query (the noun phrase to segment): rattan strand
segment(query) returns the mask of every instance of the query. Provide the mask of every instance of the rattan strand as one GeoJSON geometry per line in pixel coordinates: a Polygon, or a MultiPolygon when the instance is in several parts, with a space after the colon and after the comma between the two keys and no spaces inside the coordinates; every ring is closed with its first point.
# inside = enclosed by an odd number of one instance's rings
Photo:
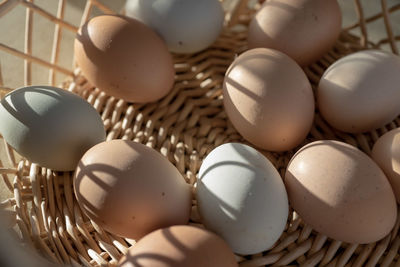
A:
{"type": "MultiPolygon", "coordinates": [[[[61,28],[76,31],[77,27],[64,21],[65,0],[60,0],[56,17],[29,1],[17,1],[7,0],[0,5],[0,17],[19,3],[27,7],[25,42],[24,53],[0,43],[0,49],[25,60],[24,84],[31,84],[31,61],[49,68],[49,83],[54,85],[54,76],[58,71],[73,77],[63,84],[64,88],[85,98],[100,113],[107,131],[107,140],[119,138],[140,142],[157,150],[172,162],[184,176],[187,182],[192,185],[196,182],[196,175],[202,160],[215,146],[231,141],[244,142],[240,135],[236,132],[227,118],[222,105],[221,87],[225,71],[236,55],[246,50],[246,31],[236,32],[226,28],[220,38],[209,50],[193,55],[175,56],[176,83],[171,93],[159,102],[145,105],[133,105],[109,96],[90,85],[77,68],[73,71],[58,66],[59,47],[62,40],[61,28]],[[40,14],[55,23],[51,62],[47,62],[31,55],[32,13],[40,14]]],[[[60,263],[89,266],[115,265],[119,258],[136,242],[105,232],[82,213],[73,194],[71,173],[57,173],[22,160],[16,163],[14,151],[2,140],[10,162],[0,164],[0,175],[14,196],[0,204],[0,208],[7,210],[10,228],[16,225],[22,242],[34,247],[46,257],[60,263]]],[[[237,258],[241,266],[287,265],[368,266],[389,266],[399,262],[400,238],[398,234],[400,218],[390,234],[379,242],[365,245],[348,244],[330,239],[306,226],[296,213],[291,210],[285,231],[272,249],[260,254],[237,258]]],[[[385,0],[381,0],[382,11],[368,19],[364,17],[361,2],[354,0],[359,21],[343,31],[334,48],[316,63],[305,69],[314,90],[324,70],[341,56],[367,48],[378,48],[388,42],[393,52],[397,53],[396,42],[400,37],[393,35],[389,14],[400,9],[400,4],[388,8],[385,0]],[[366,24],[379,19],[384,19],[387,37],[375,43],[369,42],[366,24]],[[350,34],[347,30],[359,28],[362,35],[361,39],[350,34]]],[[[382,128],[365,134],[351,135],[334,130],[319,115],[317,108],[314,124],[305,143],[320,139],[337,139],[352,144],[369,154],[372,145],[383,133],[400,126],[400,117],[382,128]]],[[[247,25],[254,11],[241,2],[235,14],[228,14],[229,26],[240,24],[247,25]]],[[[282,175],[293,152],[277,153],[262,151],[272,162],[282,175]]],[[[81,23],[88,19],[94,6],[106,13],[113,13],[111,9],[97,1],[91,0],[86,4],[81,23]]],[[[190,224],[201,226],[194,199],[190,224]]],[[[0,78],[0,92],[3,96],[10,89],[3,86],[0,78]]]]}

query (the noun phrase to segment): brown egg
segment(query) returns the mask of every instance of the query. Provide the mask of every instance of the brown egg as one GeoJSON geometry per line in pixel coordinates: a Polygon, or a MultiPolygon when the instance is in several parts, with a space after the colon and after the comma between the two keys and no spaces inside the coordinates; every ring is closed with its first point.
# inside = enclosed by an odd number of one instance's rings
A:
{"type": "Polygon", "coordinates": [[[174,70],[172,58],[164,41],[154,32],[149,27],[138,21],[127,17],[111,15],[102,15],[93,18],[84,24],[79,31],[75,40],[75,59],[88,81],[100,89],[111,95],[125,100],[131,102],[150,102],[158,100],[167,94],[172,88],[174,81],[174,70]]]}
{"type": "Polygon", "coordinates": [[[283,151],[291,149],[300,144],[306,137],[312,125],[314,113],[314,99],[311,86],[304,72],[291,58],[280,52],[272,49],[259,48],[247,51],[236,58],[227,71],[223,86],[223,99],[225,110],[234,127],[247,141],[260,148],[275,151],[283,151]]]}
{"type": "Polygon", "coordinates": [[[191,226],[173,226],[171,227],[157,230],[147,235],[132,247],[128,251],[127,255],[122,258],[119,263],[118,267],[212,267],[233,267],[238,266],[233,253],[227,244],[218,236],[206,230],[191,226]]]}
{"type": "Polygon", "coordinates": [[[397,215],[397,207],[395,197],[387,179],[382,171],[371,158],[353,146],[342,142],[325,140],[310,143],[299,150],[290,161],[285,176],[285,183],[291,205],[304,221],[317,231],[334,239],[351,243],[371,243],[379,240],[386,236],[392,229],[395,223],[397,215]]]}
{"type": "Polygon", "coordinates": [[[249,48],[264,47],[278,50],[288,55],[302,66],[306,66],[317,60],[333,46],[341,31],[341,13],[340,8],[336,0],[270,0],[265,2],[253,19],[250,24],[248,34],[248,42],[249,48]]]}
{"type": "Polygon", "coordinates": [[[391,185],[396,197],[398,203],[400,203],[400,128],[397,128],[386,133],[377,140],[373,147],[371,156],[375,161],[382,169],[386,175],[391,185]]]}
{"type": "Polygon", "coordinates": [[[79,204],[88,217],[109,232],[132,239],[137,239],[157,229],[178,224],[184,224],[188,223],[191,206],[191,189],[179,172],[169,161],[156,151],[144,145],[130,141],[120,140],[113,140],[96,145],[86,152],[79,163],[75,175],[74,186],[75,194],[79,204]]]}
{"type": "Polygon", "coordinates": [[[319,109],[323,117],[330,125],[339,130],[352,133],[360,133],[370,131],[381,127],[395,119],[400,113],[400,92],[399,88],[400,80],[400,57],[388,52],[377,50],[366,50],[351,54],[340,59],[330,66],[325,72],[321,78],[318,89],[317,98],[319,109]]]}

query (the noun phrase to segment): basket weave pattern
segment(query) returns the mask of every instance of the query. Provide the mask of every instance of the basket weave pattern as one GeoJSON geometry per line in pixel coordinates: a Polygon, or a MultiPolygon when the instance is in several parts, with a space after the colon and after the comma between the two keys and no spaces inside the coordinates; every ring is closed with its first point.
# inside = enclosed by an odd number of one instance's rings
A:
{"type": "MultiPolygon", "coordinates": [[[[247,25],[256,8],[248,8],[247,1],[241,1],[232,14],[228,14],[229,22],[215,44],[205,51],[191,55],[174,55],[176,76],[174,88],[168,95],[156,103],[146,104],[132,104],[107,95],[87,82],[78,69],[71,71],[57,65],[57,55],[61,40],[57,26],[76,31],[76,27],[62,20],[65,2],[61,0],[57,16],[51,15],[29,1],[8,1],[0,4],[0,15],[19,3],[27,7],[27,27],[25,52],[19,51],[0,43],[0,49],[25,59],[25,84],[30,84],[31,61],[50,68],[50,84],[54,83],[54,72],[61,72],[71,76],[62,87],[83,97],[100,113],[107,131],[107,140],[118,139],[134,140],[157,150],[175,165],[189,184],[193,185],[202,160],[214,147],[227,142],[245,142],[232,126],[224,111],[222,101],[222,84],[225,72],[237,54],[246,50],[246,28],[235,30],[229,26],[238,24],[247,25]],[[51,61],[47,62],[31,55],[31,35],[29,23],[33,11],[48,18],[56,24],[55,36],[51,61]]],[[[57,173],[24,160],[16,162],[12,149],[3,141],[10,162],[6,164],[0,162],[0,174],[14,197],[0,204],[2,209],[7,209],[12,222],[10,226],[16,225],[22,242],[28,243],[54,262],[90,266],[114,266],[120,258],[135,241],[121,238],[105,231],[89,220],[81,211],[73,193],[72,184],[72,173],[57,173]]],[[[237,258],[241,266],[296,265],[312,266],[317,265],[344,266],[348,264],[356,266],[366,265],[371,266],[378,264],[385,266],[400,262],[399,257],[400,237],[398,233],[400,222],[399,217],[392,232],[379,242],[365,245],[349,244],[327,238],[302,222],[301,218],[291,210],[285,231],[272,249],[260,254],[237,258]]],[[[314,89],[325,69],[334,62],[345,55],[367,48],[377,48],[388,43],[394,53],[398,53],[395,41],[400,38],[393,35],[389,14],[400,9],[400,4],[389,8],[385,0],[381,0],[382,12],[370,18],[364,18],[361,1],[355,0],[356,11],[359,16],[359,22],[344,29],[334,47],[318,62],[304,69],[314,89]],[[383,18],[388,36],[376,44],[368,41],[367,23],[383,18]],[[360,27],[361,39],[352,35],[347,31],[360,27]]],[[[303,144],[320,139],[336,139],[355,145],[368,154],[374,142],[384,133],[400,126],[400,117],[383,128],[364,134],[352,135],[334,130],[319,115],[317,107],[314,123],[310,133],[303,144]]],[[[282,153],[261,152],[269,158],[283,176],[288,162],[295,150],[282,153]]],[[[81,22],[87,21],[94,6],[106,13],[112,13],[111,9],[95,0],[88,0],[81,22]]],[[[194,199],[190,224],[201,225],[200,220],[194,199]]],[[[0,95],[10,90],[2,85],[0,74],[0,95]]]]}

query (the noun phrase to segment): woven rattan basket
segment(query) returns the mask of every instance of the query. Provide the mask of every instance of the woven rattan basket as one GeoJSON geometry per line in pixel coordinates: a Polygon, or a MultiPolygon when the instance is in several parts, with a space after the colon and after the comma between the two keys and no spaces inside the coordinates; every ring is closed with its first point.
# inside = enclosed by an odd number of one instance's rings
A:
{"type": "MultiPolygon", "coordinates": [[[[111,13],[116,12],[96,0],[87,1],[80,21],[74,25],[64,19],[66,1],[59,0],[57,13],[52,14],[29,0],[6,0],[0,3],[0,26],[2,17],[17,7],[26,7],[26,23],[24,52],[0,42],[0,50],[25,61],[24,75],[19,78],[26,85],[31,84],[33,72],[38,65],[49,74],[49,84],[56,84],[55,76],[61,73],[68,76],[60,86],[83,97],[101,114],[107,133],[107,140],[119,138],[133,140],[154,148],[171,161],[184,176],[187,182],[193,185],[202,160],[215,146],[231,141],[244,142],[240,135],[236,132],[227,118],[222,105],[222,83],[225,71],[237,54],[246,50],[246,27],[259,4],[254,1],[223,1],[227,11],[225,29],[215,44],[208,49],[197,54],[174,56],[176,75],[175,85],[171,93],[158,102],[144,105],[131,104],[109,96],[90,85],[77,69],[61,67],[58,57],[63,40],[62,31],[76,32],[78,26],[96,13],[111,13]],[[32,15],[44,17],[54,24],[54,28],[48,29],[54,34],[50,62],[32,54],[33,26],[32,15]]],[[[90,221],[80,210],[72,190],[72,173],[57,173],[31,163],[23,159],[18,162],[12,149],[2,140],[9,162],[0,162],[0,173],[13,197],[1,203],[1,209],[7,209],[11,220],[10,230],[17,232],[21,242],[33,246],[46,257],[57,263],[71,264],[75,266],[113,266],[134,242],[106,232],[90,221]]],[[[391,233],[379,242],[365,245],[349,244],[333,240],[314,231],[291,210],[285,231],[272,249],[263,253],[237,258],[241,266],[287,265],[372,266],[376,265],[387,266],[400,264],[400,253],[399,218],[391,233]]],[[[325,69],[340,57],[356,51],[369,48],[388,49],[398,54],[396,43],[400,36],[394,36],[392,23],[400,4],[388,5],[385,0],[366,1],[354,0],[354,8],[358,22],[343,30],[333,49],[317,62],[305,69],[314,89],[325,69]],[[373,42],[368,38],[370,25],[378,21],[382,22],[384,38],[373,42]],[[364,16],[363,5],[378,1],[374,16],[369,17],[364,16]]],[[[365,134],[351,135],[334,130],[321,118],[317,109],[313,127],[305,143],[320,139],[337,139],[352,144],[369,154],[372,145],[383,133],[400,126],[400,118],[380,129],[365,134]]],[[[286,166],[294,151],[275,153],[263,151],[283,175],[286,166]]],[[[2,96],[13,88],[2,81],[7,81],[0,69],[0,92],[2,96]]],[[[196,203],[194,199],[191,224],[200,224],[196,211],[196,203]]]]}

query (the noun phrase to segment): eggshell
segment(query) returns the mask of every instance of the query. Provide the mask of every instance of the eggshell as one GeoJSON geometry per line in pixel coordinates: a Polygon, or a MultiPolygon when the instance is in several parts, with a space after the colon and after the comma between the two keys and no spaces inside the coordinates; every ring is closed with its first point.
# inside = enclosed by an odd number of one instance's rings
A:
{"type": "Polygon", "coordinates": [[[191,206],[191,193],[189,185],[185,183],[184,179],[177,169],[165,158],[154,150],[141,144],[130,141],[120,140],[115,140],[101,143],[91,148],[82,158],[75,173],[74,188],[76,197],[83,211],[95,222],[101,227],[110,232],[127,238],[136,239],[140,238],[154,230],[176,224],[184,224],[188,223],[191,206]]]}
{"type": "Polygon", "coordinates": [[[200,168],[197,185],[197,199],[199,212],[206,227],[224,238],[235,253],[246,255],[259,253],[270,248],[280,237],[285,227],[288,214],[288,199],[284,185],[279,174],[271,162],[256,150],[246,145],[235,143],[227,143],[216,148],[205,158],[200,168]]]}
{"type": "Polygon", "coordinates": [[[75,59],[88,81],[108,94],[132,102],[140,102],[142,103],[156,101],[166,95],[172,88],[174,81],[174,70],[172,58],[163,40],[151,29],[139,21],[126,17],[111,15],[103,15],[92,18],[82,26],[77,34],[74,45],[75,59]]]}
{"type": "Polygon", "coordinates": [[[320,81],[318,89],[318,104],[321,114],[330,125],[339,130],[351,133],[360,133],[372,130],[381,127],[395,119],[400,113],[400,90],[398,90],[398,84],[400,84],[400,57],[385,51],[373,50],[368,50],[355,53],[342,58],[337,61],[328,68],[323,75],[320,81]]]}
{"type": "Polygon", "coordinates": [[[225,242],[218,236],[206,230],[191,226],[174,226],[157,230],[147,235],[141,239],[132,247],[128,251],[127,255],[120,260],[118,266],[121,267],[203,267],[233,267],[238,266],[233,253],[225,242]]]}
{"type": "Polygon", "coordinates": [[[140,0],[128,0],[126,4],[125,11],[127,16],[138,19],[159,33],[166,42],[170,51],[177,53],[193,53],[198,52],[210,46],[218,37],[222,29],[224,18],[224,12],[220,3],[218,0],[204,0],[200,1],[196,0],[148,0],[144,1],[140,0]]]}
{"type": "Polygon", "coordinates": [[[331,238],[341,241],[352,243],[370,243],[378,241],[387,235],[392,229],[395,223],[397,215],[397,209],[395,197],[388,181],[383,172],[371,158],[353,146],[342,142],[325,140],[311,143],[300,149],[289,162],[285,176],[285,183],[291,205],[304,221],[317,231],[331,238]]]}
{"type": "Polygon", "coordinates": [[[265,2],[251,21],[248,32],[248,44],[249,48],[253,48],[262,47],[276,49],[286,54],[296,61],[300,66],[306,66],[317,60],[333,46],[339,35],[341,30],[341,13],[340,8],[336,0],[271,0],[265,2]]]}
{"type": "Polygon", "coordinates": [[[377,140],[373,147],[371,155],[375,162],[379,165],[386,175],[391,185],[396,197],[398,203],[400,203],[400,128],[397,128],[386,133],[377,140]]]}
{"type": "Polygon", "coordinates": [[[47,86],[30,86],[17,89],[9,93],[1,100],[0,109],[0,133],[4,138],[18,153],[32,162],[51,169],[59,171],[67,171],[74,170],[83,154],[92,146],[105,140],[106,135],[103,123],[100,116],[97,112],[90,104],[80,97],[68,91],[59,88],[47,86]]]}
{"type": "Polygon", "coordinates": [[[223,84],[223,100],[226,113],[236,130],[248,141],[254,145],[263,149],[275,151],[283,151],[291,149],[300,144],[306,137],[312,125],[314,114],[314,99],[311,86],[304,72],[294,61],[284,54],[276,50],[261,48],[246,51],[235,59],[227,71],[223,84]]]}

